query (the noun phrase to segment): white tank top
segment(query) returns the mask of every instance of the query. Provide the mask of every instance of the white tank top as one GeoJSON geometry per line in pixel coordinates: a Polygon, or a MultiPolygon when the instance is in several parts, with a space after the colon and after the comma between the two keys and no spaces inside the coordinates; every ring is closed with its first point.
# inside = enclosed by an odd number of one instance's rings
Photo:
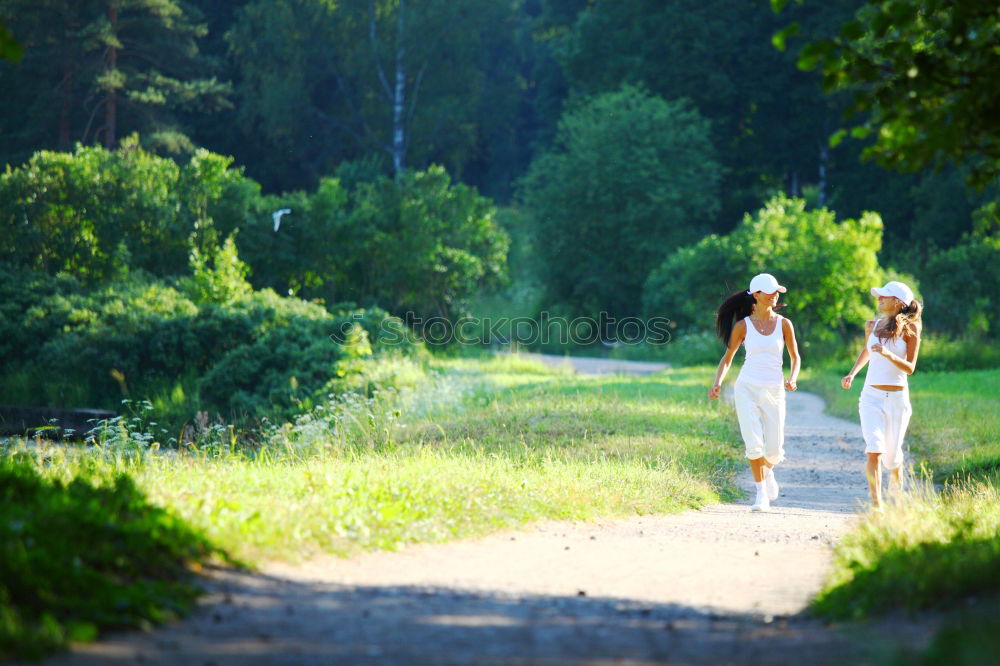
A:
{"type": "Polygon", "coordinates": [[[784,380],[782,369],[784,341],[782,317],[778,314],[774,329],[770,335],[763,335],[757,331],[749,317],[744,318],[747,330],[744,345],[746,353],[743,365],[737,379],[751,384],[775,387],[782,387],[784,380]]]}
{"type": "MultiPolygon", "coordinates": [[[[876,385],[908,387],[907,374],[898,368],[882,355],[871,351],[864,386],[876,385]]],[[[889,338],[881,341],[876,335],[874,329],[868,338],[867,345],[869,349],[873,345],[880,342],[890,352],[901,358],[906,358],[906,344],[902,335],[897,338],[889,338]]]]}

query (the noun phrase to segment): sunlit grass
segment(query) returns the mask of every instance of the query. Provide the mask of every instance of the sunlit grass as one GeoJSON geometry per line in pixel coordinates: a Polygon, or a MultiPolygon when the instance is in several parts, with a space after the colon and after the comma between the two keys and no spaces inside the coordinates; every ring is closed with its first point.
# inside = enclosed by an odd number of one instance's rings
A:
{"type": "Polygon", "coordinates": [[[129,474],[154,502],[170,508],[233,556],[252,563],[274,558],[294,560],[318,553],[349,554],[360,550],[391,549],[406,543],[436,541],[484,533],[541,519],[577,519],[674,511],[715,501],[734,492],[729,482],[740,455],[734,417],[726,409],[703,400],[705,369],[674,370],[658,376],[583,378],[518,357],[476,359],[434,359],[427,364],[425,377],[404,391],[381,391],[374,398],[350,397],[312,413],[295,424],[275,424],[258,449],[240,450],[222,425],[204,435],[213,442],[194,451],[153,451],[138,433],[124,434],[120,423],[104,445],[85,452],[25,445],[48,475],[68,478],[84,466],[129,474]]]}
{"type": "Polygon", "coordinates": [[[938,494],[929,483],[916,484],[913,490],[894,501],[890,499],[884,513],[871,512],[835,547],[835,564],[830,578],[813,603],[814,610],[823,615],[839,618],[855,618],[898,608],[919,609],[945,604],[970,595],[990,594],[1000,589],[1000,493],[991,483],[969,482],[947,488],[938,494]]]}

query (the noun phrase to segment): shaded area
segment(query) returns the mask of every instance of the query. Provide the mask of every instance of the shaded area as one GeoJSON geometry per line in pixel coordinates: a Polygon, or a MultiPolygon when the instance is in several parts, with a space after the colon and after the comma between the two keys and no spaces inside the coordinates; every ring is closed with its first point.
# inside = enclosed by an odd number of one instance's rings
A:
{"type": "MultiPolygon", "coordinates": [[[[153,641],[135,634],[80,648],[78,653],[49,660],[50,665],[129,664],[317,664],[321,663],[384,664],[472,664],[739,663],[869,663],[860,636],[833,630],[807,617],[725,616],[674,604],[653,604],[618,598],[562,597],[469,592],[455,589],[414,586],[353,586],[296,583],[272,577],[219,570],[213,573],[208,604],[187,622],[164,628],[153,641]]],[[[897,624],[893,629],[899,638],[920,642],[920,625],[897,624]]]]}

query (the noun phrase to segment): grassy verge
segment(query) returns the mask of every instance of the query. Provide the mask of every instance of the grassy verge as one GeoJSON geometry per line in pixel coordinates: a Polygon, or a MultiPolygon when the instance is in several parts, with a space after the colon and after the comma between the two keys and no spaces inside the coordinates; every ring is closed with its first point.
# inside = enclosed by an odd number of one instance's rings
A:
{"type": "Polygon", "coordinates": [[[416,541],[437,541],[478,534],[541,519],[584,519],[600,516],[673,511],[706,503],[732,492],[728,479],[738,460],[734,425],[723,410],[706,405],[701,398],[704,371],[675,371],[661,377],[580,379],[515,359],[484,361],[455,359],[437,364],[444,377],[426,385],[402,409],[395,398],[361,401],[340,412],[341,433],[326,431],[322,420],[275,433],[269,449],[248,455],[152,457],[129,471],[155,501],[171,507],[234,555],[252,561],[273,558],[295,559],[319,552],[349,554],[358,550],[389,549],[416,541]]]}
{"type": "Polygon", "coordinates": [[[971,482],[950,488],[938,495],[929,484],[919,485],[899,501],[889,503],[887,513],[870,515],[836,545],[833,572],[813,603],[813,609],[821,615],[844,619],[865,617],[873,613],[898,609],[923,609],[947,604],[968,597],[1000,591],[1000,492],[990,483],[971,482]]]}
{"type": "Polygon", "coordinates": [[[212,557],[215,552],[206,538],[171,512],[150,503],[129,477],[79,469],[69,483],[59,478],[44,478],[33,464],[8,457],[0,458],[0,619],[0,652],[31,659],[66,645],[69,640],[90,640],[102,629],[112,627],[138,627],[176,617],[186,611],[197,596],[197,589],[190,583],[189,568],[212,557]]]}
{"type": "Polygon", "coordinates": [[[67,447],[36,441],[10,441],[0,450],[54,494],[51,517],[16,498],[4,498],[7,509],[25,513],[0,522],[0,530],[16,524],[41,535],[53,524],[76,523],[82,529],[65,531],[66,542],[33,540],[31,556],[73,569],[78,553],[92,552],[96,569],[120,562],[129,569],[75,580],[75,596],[64,591],[46,592],[51,576],[23,579],[23,589],[5,588],[2,614],[4,650],[36,642],[44,650],[68,638],[90,638],[102,627],[150,623],[182,610],[192,596],[173,578],[185,562],[199,561],[217,549],[240,561],[295,560],[321,552],[345,555],[361,550],[392,549],[406,543],[439,541],[512,527],[540,519],[576,519],[673,511],[712,502],[736,492],[729,481],[741,459],[734,419],[726,408],[703,400],[705,369],[672,370],[654,377],[581,378],[515,357],[502,359],[433,359],[418,370],[410,367],[407,386],[347,394],[289,423],[273,424],[256,446],[242,446],[224,424],[204,424],[194,448],[161,450],[140,417],[115,421],[87,447],[67,447]],[[122,608],[122,592],[96,591],[93,595],[119,604],[87,615],[81,611],[90,602],[79,595],[104,580],[142,583],[122,608]],[[131,522],[116,527],[102,512],[122,511],[131,522]],[[160,579],[141,579],[148,566],[161,567],[160,579]],[[49,619],[61,608],[67,612],[57,632],[49,619]],[[106,497],[109,508],[71,493],[106,497]],[[55,637],[48,643],[35,641],[47,630],[55,637]],[[142,541],[146,527],[160,542],[142,541]],[[99,525],[90,531],[80,513],[99,525]]]}

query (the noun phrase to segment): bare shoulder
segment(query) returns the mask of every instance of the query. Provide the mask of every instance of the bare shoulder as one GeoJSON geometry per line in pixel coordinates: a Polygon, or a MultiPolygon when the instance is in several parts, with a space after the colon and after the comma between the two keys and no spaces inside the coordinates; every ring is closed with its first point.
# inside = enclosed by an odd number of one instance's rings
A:
{"type": "Polygon", "coordinates": [[[741,335],[745,335],[747,326],[744,319],[740,319],[734,323],[732,331],[741,335]]]}
{"type": "Polygon", "coordinates": [[[786,317],[782,316],[781,323],[782,323],[783,331],[788,332],[795,331],[791,320],[786,317]]]}
{"type": "Polygon", "coordinates": [[[877,319],[872,319],[865,322],[865,327],[866,333],[870,333],[874,328],[877,322],[877,319]]]}
{"type": "Polygon", "coordinates": [[[913,340],[911,339],[919,340],[922,332],[922,322],[913,322],[903,330],[903,336],[904,340],[913,340]]]}

